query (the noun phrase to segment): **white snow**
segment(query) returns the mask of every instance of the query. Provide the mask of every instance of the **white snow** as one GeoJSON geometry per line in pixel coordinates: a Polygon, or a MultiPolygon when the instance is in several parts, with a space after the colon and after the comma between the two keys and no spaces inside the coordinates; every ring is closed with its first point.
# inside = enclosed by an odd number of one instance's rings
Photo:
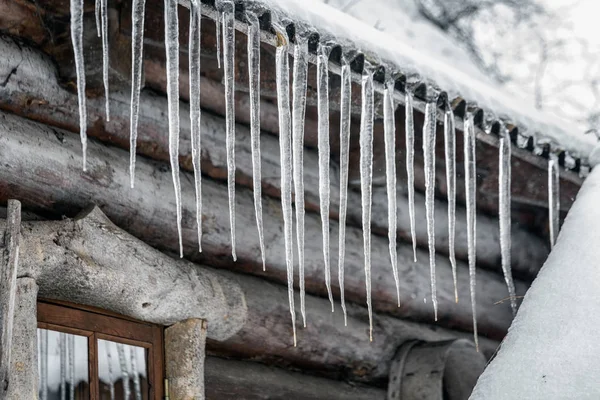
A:
{"type": "Polygon", "coordinates": [[[600,374],[598,333],[600,329],[600,297],[598,293],[598,284],[600,277],[598,250],[600,246],[600,208],[600,169],[594,169],[587,178],[567,216],[554,248],[526,295],[498,353],[479,379],[471,398],[475,400],[482,399],[508,400],[517,399],[574,399],[583,400],[600,398],[600,385],[597,378],[600,374]]]}

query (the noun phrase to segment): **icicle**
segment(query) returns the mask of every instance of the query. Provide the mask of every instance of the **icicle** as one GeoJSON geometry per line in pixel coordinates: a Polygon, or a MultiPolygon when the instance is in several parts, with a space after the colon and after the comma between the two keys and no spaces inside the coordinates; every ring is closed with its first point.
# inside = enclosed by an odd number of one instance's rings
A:
{"type": "Polygon", "coordinates": [[[349,156],[351,113],[351,73],[350,66],[346,58],[342,55],[341,81],[340,120],[340,195],[339,218],[339,242],[338,275],[342,310],[344,315],[344,323],[347,327],[347,316],[344,293],[344,273],[345,251],[345,236],[346,224],[347,202],[348,180],[349,156]]]}
{"type": "Polygon", "coordinates": [[[371,65],[365,61],[362,77],[362,98],[361,113],[360,136],[360,166],[361,186],[362,220],[364,248],[364,262],[367,303],[369,318],[369,338],[372,342],[372,333],[373,329],[371,297],[371,210],[372,188],[373,146],[374,91],[373,86],[373,70],[371,65]]]}
{"type": "Polygon", "coordinates": [[[200,8],[200,4],[198,0],[192,0],[190,4],[189,54],[189,80],[190,102],[190,122],[192,157],[192,162],[194,170],[194,182],[196,197],[196,216],[198,243],[199,252],[202,252],[202,203],[201,180],[201,136],[200,123],[201,119],[200,102],[200,65],[201,61],[200,52],[201,19],[200,8]]]}
{"type": "Polygon", "coordinates": [[[281,198],[284,223],[284,232],[287,272],[289,304],[292,322],[294,347],[296,345],[296,336],[295,313],[293,286],[293,259],[292,236],[293,227],[292,224],[292,156],[289,93],[289,67],[288,46],[289,40],[285,29],[275,24],[274,25],[277,35],[276,64],[276,77],[277,95],[279,119],[279,133],[281,168],[281,198]]]}
{"type": "Polygon", "coordinates": [[[505,127],[503,127],[504,131],[499,144],[499,210],[500,240],[502,269],[507,286],[511,305],[514,317],[517,310],[515,289],[511,269],[511,142],[505,127]]]}
{"type": "Polygon", "coordinates": [[[137,369],[137,361],[136,352],[134,347],[130,347],[131,370],[131,373],[133,377],[133,380],[136,400],[142,400],[141,386],[140,379],[137,369]]]}
{"type": "Polygon", "coordinates": [[[559,214],[560,207],[559,200],[559,181],[558,158],[556,154],[551,152],[548,165],[548,187],[549,209],[549,219],[550,239],[551,247],[554,247],[560,229],[559,214]]]}
{"type": "Polygon", "coordinates": [[[256,220],[259,237],[259,241],[264,272],[266,268],[262,212],[261,181],[261,160],[260,137],[260,30],[258,17],[252,13],[246,13],[249,24],[248,29],[248,67],[249,75],[251,138],[253,175],[253,189],[256,220]]]}
{"type": "Polygon", "coordinates": [[[475,151],[476,141],[475,134],[474,117],[471,111],[467,111],[464,121],[464,159],[465,181],[467,213],[467,232],[470,291],[472,306],[474,340],[478,351],[477,317],[476,312],[476,156],[475,151]]]}
{"type": "Polygon", "coordinates": [[[413,93],[407,87],[405,95],[405,105],[406,109],[405,114],[406,150],[407,185],[408,189],[409,211],[410,224],[412,241],[414,262],[417,262],[415,218],[414,191],[414,146],[415,140],[413,106],[413,93]]]}
{"type": "Polygon", "coordinates": [[[453,111],[449,102],[446,103],[446,111],[444,117],[444,133],[445,155],[447,190],[448,210],[448,229],[449,259],[451,263],[454,288],[455,302],[458,303],[457,276],[455,250],[455,233],[456,211],[456,150],[454,116],[453,111]]]}
{"type": "Polygon", "coordinates": [[[388,201],[388,232],[390,257],[392,269],[397,291],[397,296],[398,308],[400,305],[400,293],[397,263],[396,237],[397,227],[397,206],[396,183],[396,169],[395,136],[396,136],[394,111],[395,109],[393,96],[394,94],[394,80],[390,78],[385,82],[383,111],[384,115],[384,135],[385,147],[386,169],[387,197],[388,201]]]}
{"type": "Polygon", "coordinates": [[[116,345],[118,354],[121,373],[122,377],[123,385],[123,394],[124,392],[123,399],[130,399],[130,388],[129,375],[126,355],[125,354],[125,349],[123,344],[117,343],[116,345]]]}
{"type": "Polygon", "coordinates": [[[293,172],[295,195],[296,221],[296,228],[299,263],[299,276],[301,311],[303,322],[303,326],[306,328],[305,298],[304,261],[304,220],[305,216],[304,197],[303,166],[304,130],[307,82],[308,56],[308,42],[306,37],[296,35],[296,43],[294,49],[293,82],[292,93],[292,136],[293,158],[293,172]]]}
{"type": "Polygon", "coordinates": [[[113,378],[112,363],[112,355],[110,350],[111,344],[111,342],[106,341],[105,344],[106,354],[108,369],[108,383],[110,396],[110,400],[115,400],[115,394],[113,378]]]}
{"type": "Polygon", "coordinates": [[[143,48],[144,30],[145,8],[145,0],[133,0],[132,23],[132,81],[131,92],[130,115],[130,187],[134,188],[137,138],[137,133],[139,117],[139,108],[143,62],[143,48]]]}
{"type": "MultiPolygon", "coordinates": [[[[223,13],[218,8],[217,13],[217,18],[215,19],[216,37],[216,47],[217,63],[219,70],[221,67],[221,25],[223,18],[223,13]]],[[[216,4],[217,8],[221,7],[220,6],[220,1],[217,1],[216,4]]]]}
{"type": "Polygon", "coordinates": [[[223,19],[223,50],[224,70],[226,113],[226,141],[227,163],[228,187],[230,222],[232,255],[233,261],[237,261],[236,250],[235,207],[235,102],[234,71],[235,41],[234,18],[234,5],[232,1],[228,0],[222,0],[221,3],[223,19]]]}
{"type": "Polygon", "coordinates": [[[75,378],[74,374],[75,364],[75,335],[68,335],[68,361],[69,383],[69,400],[75,400],[75,378]]]}
{"type": "Polygon", "coordinates": [[[334,309],[334,302],[331,287],[330,258],[329,216],[330,198],[330,154],[329,131],[329,86],[328,64],[331,47],[326,44],[319,43],[317,58],[317,81],[318,103],[318,147],[320,211],[322,227],[323,243],[323,250],[325,270],[325,280],[329,298],[333,313],[334,309]]]}
{"type": "Polygon", "coordinates": [[[437,304],[436,271],[435,258],[435,230],[434,226],[435,220],[435,149],[436,140],[437,104],[437,96],[426,103],[425,120],[423,128],[423,145],[426,188],[426,214],[428,238],[432,303],[434,311],[434,320],[437,321],[437,313],[438,309],[437,304]]]}
{"type": "Polygon", "coordinates": [[[101,0],[101,14],[102,36],[102,43],[103,65],[103,79],[105,95],[105,105],[106,121],[110,121],[109,91],[109,47],[108,24],[108,0],[101,0]]]}
{"type": "Polygon", "coordinates": [[[40,365],[40,400],[48,400],[48,330],[42,329],[40,337],[40,352],[41,356],[40,365]]]}
{"type": "Polygon", "coordinates": [[[77,81],[78,103],[79,113],[80,135],[82,146],[82,159],[83,171],[86,171],[87,134],[86,130],[87,126],[87,119],[85,91],[86,81],[84,60],[83,53],[83,16],[84,0],[70,0],[70,9],[71,17],[70,21],[71,27],[71,36],[73,47],[77,81]]]}
{"type": "Polygon", "coordinates": [[[59,335],[60,367],[60,400],[66,400],[66,386],[67,364],[67,352],[66,337],[66,333],[60,331],[59,335]]]}
{"type": "Polygon", "coordinates": [[[165,0],[165,36],[167,75],[168,114],[169,122],[169,153],[175,194],[177,217],[177,223],[179,242],[180,257],[183,257],[182,226],[181,186],[179,172],[179,66],[179,31],[177,9],[178,4],[176,0],[165,0]]]}
{"type": "Polygon", "coordinates": [[[95,17],[97,33],[97,37],[101,39],[102,34],[101,25],[101,0],[95,0],[95,17]]]}

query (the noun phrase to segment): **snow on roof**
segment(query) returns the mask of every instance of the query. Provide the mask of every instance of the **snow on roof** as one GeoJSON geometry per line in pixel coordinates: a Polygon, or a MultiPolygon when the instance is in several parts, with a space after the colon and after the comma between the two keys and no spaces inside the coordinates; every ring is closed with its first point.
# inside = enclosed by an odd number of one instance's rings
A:
{"type": "Polygon", "coordinates": [[[449,49],[448,39],[441,39],[422,25],[412,24],[414,36],[399,28],[386,28],[384,33],[363,21],[379,20],[387,27],[392,24],[392,18],[398,18],[397,25],[410,19],[399,7],[392,7],[384,0],[370,1],[364,6],[353,11],[362,21],[317,0],[258,0],[254,3],[267,5],[274,15],[309,25],[323,37],[331,37],[346,50],[355,48],[364,53],[370,61],[388,65],[408,76],[417,75],[424,81],[446,92],[451,99],[459,97],[493,115],[517,126],[520,131],[532,136],[537,144],[550,145],[552,150],[566,150],[573,157],[581,159],[583,164],[587,164],[588,156],[597,143],[593,136],[574,131],[576,127],[550,114],[540,112],[522,98],[507,93],[498,85],[491,82],[479,72],[474,72],[472,64],[467,63],[455,46],[446,54],[443,49],[449,49]]]}

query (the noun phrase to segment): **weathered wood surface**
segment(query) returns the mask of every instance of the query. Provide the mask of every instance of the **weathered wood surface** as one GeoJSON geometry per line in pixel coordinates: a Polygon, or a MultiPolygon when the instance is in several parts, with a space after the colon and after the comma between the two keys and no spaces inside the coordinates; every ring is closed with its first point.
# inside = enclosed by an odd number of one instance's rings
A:
{"type": "Polygon", "coordinates": [[[7,215],[6,223],[2,230],[1,245],[0,272],[0,393],[3,393],[9,387],[9,373],[11,366],[11,350],[13,342],[13,334],[15,307],[17,292],[17,271],[19,256],[19,252],[21,229],[21,202],[14,200],[8,200],[7,215]]]}
{"type": "Polygon", "coordinates": [[[40,296],[68,301],[102,308],[138,319],[164,325],[169,325],[190,318],[200,318],[210,321],[208,336],[217,340],[223,340],[231,336],[243,326],[247,317],[243,292],[235,282],[206,270],[196,268],[185,262],[176,262],[116,226],[95,206],[72,220],[41,222],[23,222],[22,246],[28,250],[22,252],[18,276],[34,277],[39,286],[40,296]]]}
{"type": "MultiPolygon", "coordinates": [[[[170,171],[162,164],[139,157],[136,172],[137,184],[135,189],[129,189],[128,156],[126,151],[90,140],[88,144],[88,173],[81,171],[81,147],[78,135],[58,130],[8,114],[0,113],[0,155],[4,166],[0,171],[0,200],[17,197],[32,210],[69,215],[93,202],[97,203],[111,220],[145,242],[164,250],[178,249],[174,200],[170,171]]],[[[267,272],[262,272],[260,252],[256,232],[252,194],[249,189],[237,187],[237,234],[245,239],[237,245],[238,262],[232,263],[228,225],[227,186],[207,179],[203,179],[203,202],[204,253],[198,253],[195,219],[195,197],[191,174],[182,173],[183,230],[184,252],[189,259],[207,261],[219,266],[259,275],[286,283],[286,274],[280,201],[264,198],[264,214],[267,272]]],[[[402,306],[396,305],[396,289],[391,275],[387,238],[372,236],[372,249],[374,306],[376,310],[421,321],[432,321],[432,305],[423,303],[430,295],[428,256],[423,250],[418,252],[419,263],[413,263],[411,245],[399,246],[398,253],[402,306]]],[[[513,319],[509,304],[495,304],[508,295],[502,276],[480,269],[478,276],[478,313],[480,332],[500,339],[513,319]]],[[[455,305],[450,265],[446,257],[438,256],[438,298],[440,302],[439,319],[441,325],[471,330],[471,306],[468,297],[468,272],[465,263],[458,262],[458,287],[461,300],[455,305]]],[[[326,294],[323,277],[320,218],[310,212],[306,217],[306,286],[309,293],[326,294]]],[[[346,298],[350,301],[364,303],[364,278],[361,230],[349,226],[347,230],[346,279],[346,298]]],[[[331,244],[332,262],[336,266],[337,240],[331,244]]],[[[524,294],[527,286],[517,280],[517,294],[524,294]]],[[[338,237],[338,225],[332,220],[331,237],[338,237]]],[[[332,279],[337,293],[337,272],[334,268],[332,279]]]]}
{"type": "Polygon", "coordinates": [[[326,379],[266,366],[258,363],[227,360],[216,357],[206,357],[206,400],[230,399],[243,400],[333,400],[386,400],[386,391],[378,388],[353,385],[343,382],[326,379]]]}
{"type": "MultiPolygon", "coordinates": [[[[0,60],[0,71],[11,71],[17,66],[16,72],[11,76],[6,75],[6,85],[0,88],[0,107],[55,126],[60,126],[78,132],[77,98],[74,94],[63,89],[57,83],[55,66],[46,58],[32,50],[17,46],[8,39],[0,40],[0,49],[6,56],[0,60]]],[[[138,153],[160,160],[168,160],[167,119],[165,115],[166,100],[143,92],[138,143],[138,153]]],[[[89,99],[88,109],[91,125],[88,134],[125,148],[129,148],[129,96],[113,92],[111,104],[113,110],[110,123],[104,121],[104,99],[89,99]]],[[[226,179],[226,163],[224,125],[224,119],[205,112],[202,118],[202,167],[204,173],[216,179],[226,179]]],[[[517,275],[528,277],[534,276],[547,256],[547,246],[541,239],[514,225],[512,232],[513,241],[520,244],[512,247],[513,269],[517,275]]],[[[500,248],[498,221],[480,213],[478,217],[478,264],[499,271],[500,248]]],[[[280,170],[278,140],[270,135],[262,135],[263,192],[274,197],[280,196],[280,170]]],[[[236,150],[237,184],[252,187],[252,164],[248,127],[238,124],[236,128],[237,134],[236,150]]],[[[305,153],[305,192],[307,209],[319,211],[317,153],[307,149],[305,153]]],[[[387,237],[387,199],[384,187],[375,186],[373,198],[373,232],[387,237]]],[[[180,165],[187,170],[192,170],[189,128],[189,113],[187,105],[181,103],[181,116],[180,165]]],[[[436,204],[436,245],[438,252],[448,255],[447,204],[440,199],[436,204]]],[[[467,259],[466,218],[464,209],[459,207],[457,211],[457,237],[455,249],[458,259],[467,259]]],[[[398,233],[400,238],[410,242],[410,227],[408,215],[408,199],[401,189],[398,207],[398,233]]],[[[348,224],[361,227],[360,194],[350,190],[348,208],[348,224]]],[[[332,162],[331,179],[331,207],[332,217],[337,218],[339,200],[339,172],[336,164],[332,162]]],[[[203,78],[202,95],[219,100],[213,81],[203,78]]],[[[417,221],[425,221],[424,195],[415,193],[417,221]]],[[[420,246],[427,247],[426,224],[418,223],[416,229],[417,239],[420,246]]],[[[403,162],[399,159],[397,164],[402,168],[403,162]]]]}
{"type": "Polygon", "coordinates": [[[205,400],[205,359],[207,322],[199,319],[189,319],[177,323],[165,329],[165,354],[166,376],[169,380],[169,394],[171,398],[185,400],[205,400]]]}

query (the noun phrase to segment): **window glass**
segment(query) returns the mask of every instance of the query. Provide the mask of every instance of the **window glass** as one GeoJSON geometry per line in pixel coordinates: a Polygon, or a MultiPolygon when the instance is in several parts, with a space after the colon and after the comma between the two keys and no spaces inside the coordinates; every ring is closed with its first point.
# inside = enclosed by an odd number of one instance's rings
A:
{"type": "Polygon", "coordinates": [[[114,400],[118,399],[133,400],[145,400],[149,398],[148,383],[147,358],[146,348],[99,339],[98,342],[98,370],[100,389],[100,400],[114,400]]]}
{"type": "Polygon", "coordinates": [[[40,400],[60,400],[67,399],[71,400],[90,399],[89,382],[88,337],[44,329],[38,329],[38,352],[39,396],[40,400]]]}

